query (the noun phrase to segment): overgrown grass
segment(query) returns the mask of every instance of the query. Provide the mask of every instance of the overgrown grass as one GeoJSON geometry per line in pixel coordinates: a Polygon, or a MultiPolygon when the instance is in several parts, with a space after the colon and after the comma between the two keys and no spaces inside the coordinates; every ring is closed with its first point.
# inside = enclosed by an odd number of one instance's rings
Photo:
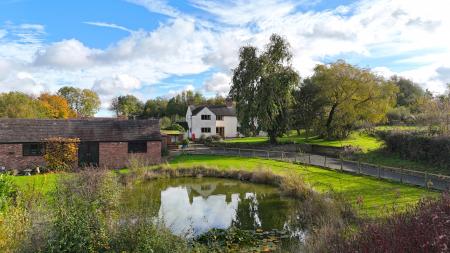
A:
{"type": "Polygon", "coordinates": [[[370,216],[379,216],[388,215],[392,208],[403,209],[408,205],[415,203],[425,196],[437,196],[436,192],[408,185],[376,179],[368,177],[355,175],[333,171],[311,166],[304,166],[278,161],[255,158],[248,158],[227,156],[203,155],[184,155],[174,158],[169,164],[171,168],[182,168],[199,166],[214,167],[223,170],[236,169],[247,170],[251,171],[263,168],[269,169],[273,172],[280,175],[285,175],[294,172],[299,174],[316,190],[320,192],[335,191],[341,193],[353,204],[359,207],[360,214],[366,214],[370,216]],[[384,208],[390,210],[381,211],[384,208]]]}

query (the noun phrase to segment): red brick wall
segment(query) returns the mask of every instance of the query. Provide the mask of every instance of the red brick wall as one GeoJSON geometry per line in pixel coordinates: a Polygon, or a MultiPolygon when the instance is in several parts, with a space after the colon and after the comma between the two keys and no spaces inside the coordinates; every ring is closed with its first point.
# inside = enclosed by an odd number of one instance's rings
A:
{"type": "Polygon", "coordinates": [[[147,153],[128,154],[128,142],[109,142],[99,143],[99,166],[111,169],[116,168],[122,168],[128,166],[131,160],[135,159],[138,163],[143,165],[156,164],[161,162],[161,141],[148,141],[147,144],[147,153]]]}
{"type": "Polygon", "coordinates": [[[22,144],[0,144],[0,166],[6,167],[6,169],[11,170],[16,169],[20,170],[28,168],[34,168],[38,166],[44,166],[45,162],[43,156],[22,156],[22,144]]]}

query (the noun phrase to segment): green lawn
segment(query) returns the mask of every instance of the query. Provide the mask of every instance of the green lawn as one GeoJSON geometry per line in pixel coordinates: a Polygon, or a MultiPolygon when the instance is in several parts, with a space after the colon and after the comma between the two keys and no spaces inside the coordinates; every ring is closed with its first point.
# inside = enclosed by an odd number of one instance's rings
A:
{"type": "Polygon", "coordinates": [[[394,206],[394,202],[399,208],[404,208],[406,205],[416,203],[421,197],[428,196],[434,196],[438,193],[425,189],[397,183],[372,178],[333,171],[311,166],[304,166],[278,161],[255,158],[229,157],[210,155],[185,155],[174,158],[170,163],[171,167],[177,168],[178,167],[183,168],[201,165],[215,167],[219,169],[235,169],[252,170],[266,168],[271,170],[276,173],[285,174],[294,171],[302,174],[306,181],[311,184],[313,188],[321,192],[332,190],[342,193],[350,201],[355,204],[358,197],[362,197],[363,201],[363,205],[362,212],[372,216],[383,215],[383,207],[390,208],[394,206]]]}
{"type": "MultiPolygon", "coordinates": [[[[297,165],[285,162],[256,158],[247,158],[228,156],[202,155],[182,155],[176,157],[168,163],[172,168],[187,168],[202,165],[222,169],[239,169],[246,170],[269,169],[275,173],[284,174],[294,171],[303,175],[306,181],[315,189],[320,192],[324,192],[332,190],[342,193],[350,201],[355,205],[357,197],[362,197],[363,201],[363,207],[361,211],[369,215],[374,216],[385,214],[385,212],[381,211],[384,207],[391,208],[395,202],[400,208],[404,208],[406,205],[416,203],[422,196],[434,196],[438,193],[425,189],[387,181],[344,173],[323,169],[317,167],[297,165]]],[[[49,192],[54,186],[58,176],[65,176],[61,174],[52,173],[48,174],[29,176],[22,176],[14,177],[16,184],[23,190],[28,190],[33,188],[45,194],[49,192]]]]}
{"type": "MultiPolygon", "coordinates": [[[[352,133],[347,139],[343,140],[336,140],[332,141],[323,139],[316,136],[307,138],[303,131],[299,136],[295,131],[291,131],[290,133],[278,139],[279,143],[303,143],[314,144],[324,146],[341,147],[349,145],[355,146],[359,147],[365,152],[372,150],[378,149],[382,146],[383,142],[374,137],[368,135],[363,133],[357,132],[352,133]]],[[[238,143],[261,144],[268,143],[268,137],[246,137],[242,138],[237,138],[224,140],[224,143],[238,143]]]]}

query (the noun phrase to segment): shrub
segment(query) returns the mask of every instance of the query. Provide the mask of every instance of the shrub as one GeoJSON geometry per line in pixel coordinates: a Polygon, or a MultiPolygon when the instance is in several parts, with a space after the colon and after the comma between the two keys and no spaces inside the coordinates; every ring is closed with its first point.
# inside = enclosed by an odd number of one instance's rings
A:
{"type": "Polygon", "coordinates": [[[450,136],[425,136],[425,135],[413,132],[380,132],[382,131],[376,133],[385,141],[387,151],[397,153],[403,158],[418,161],[426,162],[446,168],[450,168],[450,136]]]}
{"type": "Polygon", "coordinates": [[[186,131],[182,126],[176,123],[173,123],[168,127],[163,130],[176,130],[181,132],[182,133],[186,131]]]}
{"type": "Polygon", "coordinates": [[[79,139],[75,138],[52,137],[45,140],[45,151],[44,158],[49,168],[55,170],[61,171],[65,171],[69,170],[73,168],[73,164],[77,161],[77,156],[79,139]]]}
{"type": "Polygon", "coordinates": [[[108,229],[113,218],[118,204],[118,193],[121,191],[114,174],[108,171],[100,170],[87,170],[79,173],[79,174],[59,179],[54,195],[54,205],[53,207],[54,219],[51,226],[51,232],[46,251],[55,252],[99,252],[108,250],[109,246],[108,229]]]}
{"type": "Polygon", "coordinates": [[[328,252],[447,252],[450,244],[450,197],[446,192],[439,200],[427,199],[421,200],[418,205],[406,212],[397,214],[385,220],[381,220],[373,222],[368,222],[361,226],[361,229],[357,233],[341,234],[340,240],[336,240],[334,245],[330,245],[328,252]]]}
{"type": "Polygon", "coordinates": [[[17,188],[13,182],[12,180],[12,176],[5,174],[0,174],[0,212],[1,212],[7,208],[8,203],[14,199],[17,193],[17,188]]]}

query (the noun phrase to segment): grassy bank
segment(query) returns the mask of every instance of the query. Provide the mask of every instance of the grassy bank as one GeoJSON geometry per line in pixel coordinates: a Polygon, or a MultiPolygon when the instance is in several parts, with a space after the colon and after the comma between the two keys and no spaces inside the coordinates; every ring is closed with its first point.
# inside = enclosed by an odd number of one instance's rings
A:
{"type": "MultiPolygon", "coordinates": [[[[275,173],[282,175],[293,171],[297,172],[305,178],[305,181],[312,185],[314,189],[320,192],[324,192],[332,190],[342,193],[349,201],[358,206],[360,211],[371,216],[375,216],[387,213],[379,212],[380,208],[391,208],[396,205],[399,208],[403,208],[409,204],[415,204],[422,196],[434,196],[438,193],[429,191],[425,189],[397,183],[379,180],[373,178],[343,173],[323,169],[311,166],[303,166],[277,161],[255,158],[232,157],[209,155],[197,155],[193,156],[184,155],[176,157],[167,164],[173,168],[187,168],[197,166],[203,166],[217,168],[222,170],[231,169],[238,169],[251,171],[264,168],[269,169],[275,173]]],[[[62,174],[47,174],[43,175],[27,176],[15,177],[14,179],[17,185],[22,189],[33,187],[44,193],[48,192],[55,186],[56,178],[62,174]]]]}
{"type": "Polygon", "coordinates": [[[229,157],[210,155],[199,155],[187,156],[177,157],[168,164],[174,168],[201,166],[214,167],[225,170],[230,169],[254,170],[264,168],[269,169],[275,173],[280,174],[286,174],[294,171],[302,175],[306,181],[316,190],[322,192],[333,190],[342,193],[349,201],[358,206],[361,212],[372,216],[376,216],[386,214],[385,212],[380,212],[380,208],[391,208],[396,205],[399,208],[403,208],[408,205],[416,203],[419,199],[425,196],[436,196],[437,192],[432,192],[425,189],[397,183],[380,180],[368,177],[360,176],[332,171],[310,166],[302,166],[284,162],[255,158],[229,157]]]}

